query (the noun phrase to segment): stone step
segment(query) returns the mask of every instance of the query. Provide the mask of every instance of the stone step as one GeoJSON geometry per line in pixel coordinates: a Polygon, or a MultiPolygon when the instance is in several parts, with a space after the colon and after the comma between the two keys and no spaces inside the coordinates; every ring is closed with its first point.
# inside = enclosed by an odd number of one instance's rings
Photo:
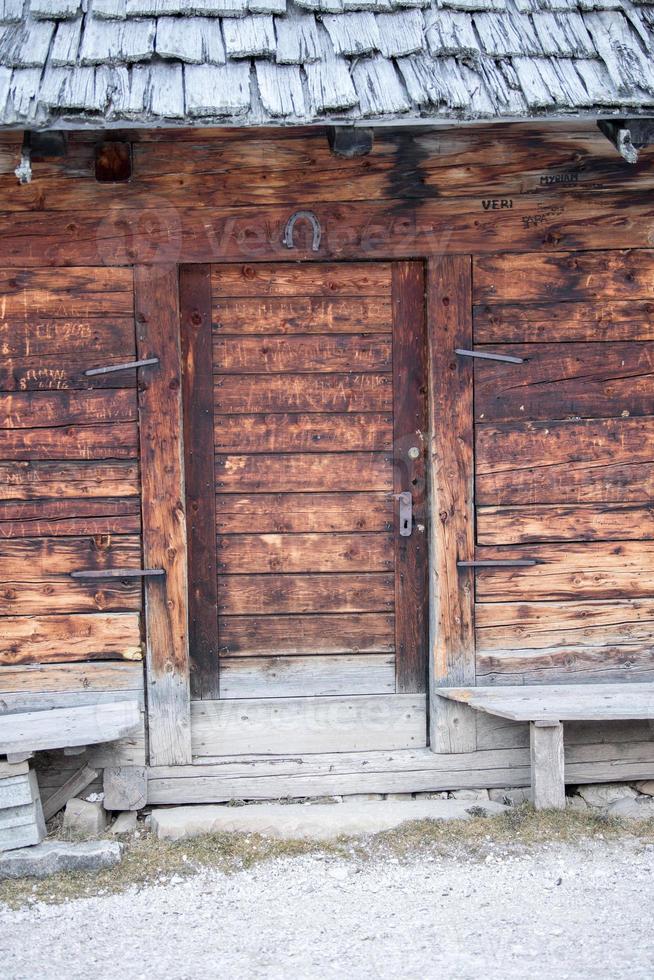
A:
{"type": "Polygon", "coordinates": [[[474,804],[469,801],[449,799],[447,800],[367,801],[337,804],[254,804],[237,807],[221,805],[200,805],[153,809],[151,817],[152,831],[161,839],[175,840],[215,833],[255,833],[279,839],[303,839],[328,840],[343,836],[373,834],[393,829],[408,821],[423,820],[455,820],[468,819],[482,811],[489,816],[507,811],[507,806],[488,801],[474,804]]]}

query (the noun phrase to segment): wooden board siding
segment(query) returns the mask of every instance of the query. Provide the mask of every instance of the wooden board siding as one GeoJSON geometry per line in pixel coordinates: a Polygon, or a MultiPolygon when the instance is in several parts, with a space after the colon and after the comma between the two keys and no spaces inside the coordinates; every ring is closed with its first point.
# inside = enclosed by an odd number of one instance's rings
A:
{"type": "Polygon", "coordinates": [[[654,665],[648,607],[654,584],[654,484],[651,477],[654,428],[654,348],[650,324],[654,305],[654,253],[647,250],[544,255],[490,256],[475,259],[474,332],[478,349],[524,358],[519,364],[484,361],[475,362],[476,494],[476,556],[481,559],[536,558],[534,567],[481,569],[476,574],[477,677],[480,683],[541,683],[650,678],[654,665]]]}
{"type": "MultiPolygon", "coordinates": [[[[397,477],[387,440],[395,422],[392,264],[426,267],[432,410],[439,427],[431,458],[434,496],[427,523],[440,565],[431,590],[442,597],[440,633],[432,632],[440,669],[486,684],[651,679],[652,475],[651,343],[654,338],[652,148],[643,150],[638,167],[626,165],[591,121],[445,128],[432,132],[379,131],[368,157],[344,161],[329,152],[324,130],[132,130],[134,176],[124,185],[97,184],[92,171],[96,134],[68,133],[69,156],[34,163],[34,181],[18,187],[11,154],[0,176],[0,546],[9,541],[10,581],[0,581],[1,671],[34,670],[24,683],[48,700],[51,683],[40,671],[57,669],[86,685],[89,667],[143,669],[116,658],[138,656],[142,582],[71,581],[65,568],[93,541],[95,562],[137,561],[141,536],[137,382],[143,389],[148,502],[165,489],[152,462],[195,442],[211,450],[183,491],[178,467],[173,491],[147,511],[150,560],[158,553],[175,580],[170,617],[159,602],[160,623],[175,630],[175,658],[154,634],[159,668],[173,664],[173,714],[186,710],[182,533],[155,521],[186,509],[191,561],[209,572],[195,598],[197,636],[210,638],[191,720],[205,776],[188,776],[189,767],[160,767],[152,799],[184,801],[171,772],[184,771],[189,800],[321,791],[399,791],[527,782],[528,762],[523,729],[448,720],[446,753],[430,764],[386,750],[369,717],[382,709],[397,662],[397,568],[382,568],[397,509],[387,496],[397,477]],[[285,752],[270,702],[305,701],[299,693],[315,694],[344,711],[345,736],[321,707],[320,731],[301,743],[311,752],[358,750],[341,770],[338,755],[317,757],[315,770],[293,755],[290,775],[235,758],[239,779],[218,771],[216,756],[242,747],[285,752]],[[163,382],[148,399],[148,369],[87,378],[85,368],[134,358],[133,265],[152,307],[165,298],[163,382]],[[188,262],[191,316],[181,329],[214,320],[195,352],[195,376],[175,362],[174,278],[188,262]],[[207,426],[175,431],[153,401],[178,406],[201,381],[207,426]],[[500,573],[456,571],[457,557],[542,557],[544,566],[500,573]],[[284,226],[296,208],[313,207],[323,229],[319,252],[300,223],[293,252],[282,243],[284,226]],[[525,356],[523,365],[473,363],[451,357],[457,344],[525,356]],[[202,507],[202,482],[215,474],[215,506],[202,507]],[[349,702],[359,697],[366,707],[351,729],[349,702]],[[374,540],[369,569],[356,537],[374,540]],[[257,712],[255,728],[240,725],[245,706],[257,712]],[[219,658],[225,667],[224,691],[211,668],[219,658]],[[372,772],[365,744],[384,761],[372,772]],[[25,575],[33,557],[39,579],[25,575]],[[216,356],[228,371],[213,374],[216,356]],[[166,290],[156,288],[162,265],[166,290]]],[[[571,755],[571,777],[589,779],[651,775],[651,733],[626,729],[618,736],[598,729],[571,755]]],[[[143,765],[146,741],[142,732],[133,743],[99,749],[91,764],[143,765]]],[[[425,731],[422,703],[407,723],[400,702],[386,716],[389,742],[425,731]]],[[[67,762],[56,758],[43,785],[54,786],[67,762]]],[[[0,142],[14,153],[22,137],[9,133],[0,142]]],[[[139,350],[159,354],[142,332],[139,350]]]]}
{"type": "Polygon", "coordinates": [[[97,185],[92,174],[93,135],[79,134],[74,145],[88,147],[88,164],[76,154],[57,163],[36,164],[32,183],[17,189],[12,171],[3,176],[0,189],[0,267],[42,266],[45,259],[55,265],[162,263],[287,261],[283,232],[289,215],[309,201],[324,229],[318,256],[311,254],[309,237],[298,228],[299,255],[322,259],[420,258],[449,251],[465,254],[519,251],[649,247],[653,206],[649,192],[653,183],[646,150],[637,169],[628,167],[593,124],[526,124],[448,128],[434,132],[378,134],[371,156],[346,161],[329,153],[324,130],[268,131],[161,131],[157,137],[133,131],[134,169],[129,183],[97,185]]]}
{"type": "Polygon", "coordinates": [[[86,369],[135,359],[132,273],[130,269],[90,268],[16,270],[0,272],[0,348],[4,356],[0,370],[0,540],[0,664],[59,663],[90,660],[141,659],[141,584],[137,579],[71,580],[71,571],[142,567],[136,383],[134,370],[95,378],[83,376],[86,369]]]}
{"type": "Polygon", "coordinates": [[[214,265],[211,270],[212,315],[209,323],[206,267],[182,268],[182,329],[185,370],[187,500],[196,555],[189,559],[194,697],[207,699],[339,694],[380,694],[425,690],[426,506],[424,479],[424,433],[426,429],[424,273],[422,263],[214,265]],[[400,539],[393,493],[413,490],[417,531],[410,538],[400,539]],[[202,507],[206,487],[213,479],[216,491],[213,533],[207,527],[214,505],[202,507]],[[216,459],[207,457],[207,442],[212,441],[216,459]],[[213,610],[213,594],[218,606],[217,630],[213,610]],[[224,664],[226,688],[220,679],[220,664],[224,664]]]}

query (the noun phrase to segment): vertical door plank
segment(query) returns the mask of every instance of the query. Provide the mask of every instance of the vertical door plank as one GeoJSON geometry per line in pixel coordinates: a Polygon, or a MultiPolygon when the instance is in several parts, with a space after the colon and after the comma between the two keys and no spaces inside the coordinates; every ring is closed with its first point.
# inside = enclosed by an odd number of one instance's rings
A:
{"type": "Polygon", "coordinates": [[[189,643],[191,662],[191,693],[194,698],[218,698],[219,694],[215,489],[214,470],[214,401],[212,365],[211,269],[209,265],[182,266],[180,270],[180,300],[182,367],[182,393],[184,424],[185,488],[188,540],[189,643]]]}
{"type": "Polygon", "coordinates": [[[143,534],[145,566],[165,569],[165,579],[146,579],[147,676],[150,761],[152,765],[186,764],[191,762],[188,634],[187,623],[187,568],[181,404],[178,275],[176,266],[135,267],[135,309],[138,358],[159,357],[159,364],[139,370],[139,426],[141,461],[143,534]]]}
{"type": "Polygon", "coordinates": [[[425,433],[427,425],[426,380],[425,287],[423,263],[413,262],[394,263],[392,272],[393,334],[393,393],[394,494],[410,490],[413,500],[413,532],[409,538],[399,535],[399,504],[395,502],[395,575],[396,641],[396,691],[404,693],[425,692],[427,685],[426,649],[427,645],[427,518],[425,448],[425,433]],[[412,458],[415,448],[420,452],[417,458],[412,458]]]}
{"type": "MultiPolygon", "coordinates": [[[[430,694],[436,686],[469,686],[475,683],[474,617],[474,588],[473,571],[457,569],[457,561],[474,559],[473,438],[473,360],[454,355],[455,348],[470,348],[472,344],[471,257],[451,255],[431,260],[428,266],[428,332],[430,384],[430,425],[432,440],[430,463],[431,505],[431,566],[430,635],[432,646],[430,661],[430,694]]],[[[432,750],[439,752],[471,752],[476,748],[475,713],[465,706],[430,695],[430,729],[432,750]]]]}

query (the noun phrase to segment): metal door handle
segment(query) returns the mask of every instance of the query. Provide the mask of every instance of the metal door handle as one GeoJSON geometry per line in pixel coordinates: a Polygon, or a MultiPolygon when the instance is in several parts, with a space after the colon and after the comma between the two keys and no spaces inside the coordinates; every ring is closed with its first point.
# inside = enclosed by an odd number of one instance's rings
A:
{"type": "Polygon", "coordinates": [[[389,497],[399,502],[399,530],[400,536],[406,537],[411,536],[413,527],[412,500],[412,495],[410,491],[402,491],[404,492],[389,494],[389,497]]]}

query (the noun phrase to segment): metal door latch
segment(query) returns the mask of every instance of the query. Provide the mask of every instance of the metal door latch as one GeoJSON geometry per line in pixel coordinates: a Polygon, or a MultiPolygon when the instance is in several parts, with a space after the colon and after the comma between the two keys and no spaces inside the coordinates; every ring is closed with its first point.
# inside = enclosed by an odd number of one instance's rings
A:
{"type": "Polygon", "coordinates": [[[410,491],[402,491],[404,492],[388,494],[389,498],[399,501],[399,530],[400,536],[406,537],[411,536],[413,527],[412,499],[412,495],[410,491]]]}

